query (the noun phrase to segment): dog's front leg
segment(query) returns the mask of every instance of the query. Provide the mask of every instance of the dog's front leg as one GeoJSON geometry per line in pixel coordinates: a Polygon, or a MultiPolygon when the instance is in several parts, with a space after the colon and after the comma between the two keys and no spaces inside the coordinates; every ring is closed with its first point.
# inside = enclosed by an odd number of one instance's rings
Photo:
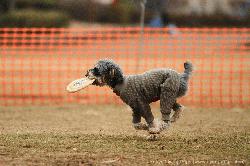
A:
{"type": "Polygon", "coordinates": [[[161,127],[159,123],[158,122],[154,120],[154,117],[151,111],[150,105],[144,102],[139,102],[139,104],[138,108],[140,108],[140,111],[143,117],[147,123],[148,125],[148,130],[150,134],[156,134],[160,133],[161,129],[160,127],[161,127]]]}
{"type": "Polygon", "coordinates": [[[174,113],[170,120],[171,123],[174,123],[175,122],[180,118],[181,114],[183,111],[185,107],[180,104],[176,102],[173,106],[173,109],[174,113]]]}
{"type": "Polygon", "coordinates": [[[141,122],[141,113],[140,109],[136,108],[132,108],[133,110],[133,115],[132,113],[133,120],[132,118],[133,127],[137,130],[148,130],[148,126],[145,124],[141,122]]]}

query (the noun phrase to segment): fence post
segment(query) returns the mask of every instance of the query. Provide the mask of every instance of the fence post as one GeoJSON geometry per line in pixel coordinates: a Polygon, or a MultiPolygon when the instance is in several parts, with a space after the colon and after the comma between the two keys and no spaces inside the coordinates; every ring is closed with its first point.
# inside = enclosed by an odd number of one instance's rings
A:
{"type": "Polygon", "coordinates": [[[140,20],[140,33],[139,48],[138,55],[136,57],[137,61],[136,59],[136,74],[139,70],[140,61],[139,58],[140,60],[140,55],[141,55],[143,51],[144,39],[144,30],[145,14],[145,5],[146,7],[147,0],[140,0],[141,11],[140,20]]]}

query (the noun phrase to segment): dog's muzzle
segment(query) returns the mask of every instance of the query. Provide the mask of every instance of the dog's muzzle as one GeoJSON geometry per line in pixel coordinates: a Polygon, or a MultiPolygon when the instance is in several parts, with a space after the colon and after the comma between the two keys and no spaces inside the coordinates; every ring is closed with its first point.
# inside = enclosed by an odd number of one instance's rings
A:
{"type": "Polygon", "coordinates": [[[96,79],[95,75],[94,77],[93,69],[90,69],[90,71],[89,69],[85,75],[87,77],[90,79],[96,79]]]}
{"type": "Polygon", "coordinates": [[[100,86],[104,86],[105,84],[104,78],[101,76],[95,76],[94,73],[94,69],[89,69],[85,75],[87,77],[91,79],[95,79],[94,83],[92,84],[100,86]]]}

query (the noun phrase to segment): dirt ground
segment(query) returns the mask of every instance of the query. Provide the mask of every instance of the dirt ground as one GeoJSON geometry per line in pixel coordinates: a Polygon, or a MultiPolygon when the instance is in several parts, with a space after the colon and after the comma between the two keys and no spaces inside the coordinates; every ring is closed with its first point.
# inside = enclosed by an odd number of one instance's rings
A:
{"type": "MultiPolygon", "coordinates": [[[[161,134],[158,140],[154,141],[149,141],[146,139],[147,133],[142,131],[136,131],[132,128],[131,121],[131,111],[125,106],[111,105],[103,105],[99,106],[91,105],[68,105],[66,106],[36,106],[14,107],[0,107],[0,165],[179,165],[248,165],[250,161],[250,110],[234,108],[232,109],[207,109],[187,108],[182,117],[177,123],[173,124],[169,130],[161,134]]],[[[157,106],[153,106],[153,111],[156,116],[160,116],[157,106]]]]}

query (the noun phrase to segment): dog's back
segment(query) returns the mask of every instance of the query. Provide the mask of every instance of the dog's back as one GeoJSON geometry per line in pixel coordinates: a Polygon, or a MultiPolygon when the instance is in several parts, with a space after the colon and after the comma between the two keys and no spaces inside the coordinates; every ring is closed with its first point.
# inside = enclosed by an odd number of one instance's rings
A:
{"type": "MultiPolygon", "coordinates": [[[[150,103],[156,101],[160,99],[161,86],[165,81],[168,78],[172,77],[174,82],[176,81],[177,82],[172,85],[177,86],[173,88],[178,88],[180,81],[180,74],[177,72],[173,70],[169,69],[155,69],[146,72],[142,74],[134,75],[130,75],[125,77],[126,81],[126,84],[123,91],[125,97],[126,96],[130,96],[130,99],[126,99],[129,100],[133,100],[132,98],[138,98],[145,102],[150,103]]],[[[122,96],[121,94],[121,98],[123,98],[122,96]]]]}
{"type": "Polygon", "coordinates": [[[125,80],[125,84],[121,91],[119,89],[119,95],[124,102],[128,104],[132,104],[130,103],[138,100],[149,103],[156,101],[160,99],[161,92],[161,88],[164,88],[172,89],[178,90],[177,96],[172,96],[175,97],[180,97],[186,94],[188,87],[188,81],[190,76],[192,72],[193,67],[191,63],[187,61],[184,65],[185,70],[184,73],[178,73],[177,71],[170,69],[164,68],[166,69],[156,69],[148,71],[142,74],[125,76],[124,78],[125,80]],[[169,79],[172,81],[169,84],[164,84],[166,80],[169,79]]]}

